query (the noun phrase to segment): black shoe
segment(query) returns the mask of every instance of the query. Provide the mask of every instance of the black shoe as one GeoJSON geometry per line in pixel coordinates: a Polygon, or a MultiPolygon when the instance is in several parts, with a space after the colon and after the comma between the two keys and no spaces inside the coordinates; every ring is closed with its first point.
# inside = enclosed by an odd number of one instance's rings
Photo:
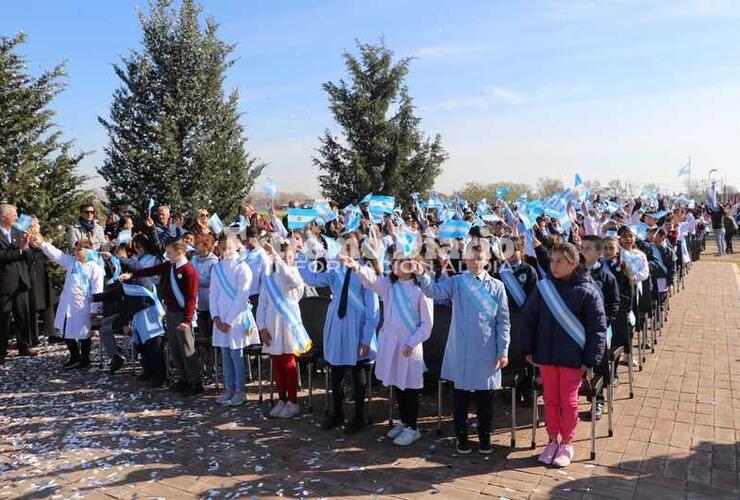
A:
{"type": "Polygon", "coordinates": [[[150,389],[157,389],[163,387],[165,383],[165,379],[152,378],[149,382],[148,387],[150,389]]]}
{"type": "Polygon", "coordinates": [[[491,444],[490,433],[487,432],[483,433],[479,433],[479,453],[486,455],[491,454],[493,450],[491,444]]]}
{"type": "Polygon", "coordinates": [[[90,360],[88,359],[86,360],[82,359],[84,360],[80,360],[79,364],[76,367],[77,369],[84,370],[89,368],[90,366],[90,360]]]}
{"type": "Polygon", "coordinates": [[[65,370],[70,370],[75,368],[79,365],[80,361],[79,359],[69,359],[69,360],[61,366],[65,370]]]}
{"type": "Polygon", "coordinates": [[[109,366],[109,373],[112,375],[117,371],[124,365],[125,361],[125,357],[119,354],[111,359],[109,366]]]}
{"type": "Polygon", "coordinates": [[[194,385],[188,385],[186,389],[179,394],[183,397],[189,397],[194,396],[200,394],[204,391],[202,384],[199,383],[194,385]]]}
{"type": "Polygon", "coordinates": [[[343,425],[345,421],[343,415],[331,415],[322,422],[321,427],[322,430],[330,430],[343,425]]]}
{"type": "Polygon", "coordinates": [[[152,375],[147,372],[143,372],[137,376],[135,380],[138,382],[146,382],[151,380],[152,379],[152,375]]]}
{"type": "Polygon", "coordinates": [[[60,336],[56,335],[49,335],[47,338],[47,343],[49,344],[53,344],[64,343],[64,338],[60,336]]]}
{"type": "Polygon", "coordinates": [[[178,381],[170,385],[169,390],[170,392],[177,393],[181,393],[185,391],[189,388],[188,384],[184,381],[178,381]]]}
{"type": "Polygon", "coordinates": [[[461,433],[457,435],[456,444],[456,450],[458,454],[463,455],[467,455],[471,453],[471,449],[468,440],[467,433],[461,433]]]}
{"type": "Polygon", "coordinates": [[[358,432],[364,428],[366,424],[366,420],[361,417],[355,417],[348,423],[344,430],[346,434],[354,434],[358,432]]]}

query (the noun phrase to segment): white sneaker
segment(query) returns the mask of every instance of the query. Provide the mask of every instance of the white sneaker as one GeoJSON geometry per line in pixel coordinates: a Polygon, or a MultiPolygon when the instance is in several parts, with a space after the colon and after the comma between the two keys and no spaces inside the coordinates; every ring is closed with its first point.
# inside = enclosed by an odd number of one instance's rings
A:
{"type": "Polygon", "coordinates": [[[387,432],[386,436],[390,439],[394,439],[404,432],[403,431],[406,429],[406,425],[401,422],[395,426],[387,432]]]}
{"type": "Polygon", "coordinates": [[[218,399],[217,402],[222,405],[228,405],[233,395],[233,390],[225,388],[224,390],[218,399]]]}
{"type": "Polygon", "coordinates": [[[403,432],[393,440],[393,444],[400,446],[408,446],[419,439],[421,436],[420,431],[408,427],[403,430],[403,432]]]}
{"type": "Polygon", "coordinates": [[[290,419],[294,417],[300,413],[300,406],[297,404],[289,401],[285,403],[283,408],[278,416],[282,419],[290,419]]]}
{"type": "Polygon", "coordinates": [[[243,391],[239,390],[235,390],[233,395],[229,402],[229,406],[239,406],[243,404],[245,402],[244,397],[243,391]]]}
{"type": "Polygon", "coordinates": [[[632,363],[633,368],[635,368],[639,367],[639,361],[635,358],[633,357],[631,361],[632,363]]]}
{"type": "Polygon", "coordinates": [[[275,404],[269,413],[269,416],[275,418],[279,417],[280,414],[284,407],[286,402],[282,400],[278,400],[277,404],[275,404]]]}

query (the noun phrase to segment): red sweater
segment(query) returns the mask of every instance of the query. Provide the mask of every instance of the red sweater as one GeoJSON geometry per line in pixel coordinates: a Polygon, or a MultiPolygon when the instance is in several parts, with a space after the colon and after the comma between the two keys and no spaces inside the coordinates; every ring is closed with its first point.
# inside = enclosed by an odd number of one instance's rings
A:
{"type": "Polygon", "coordinates": [[[189,262],[175,269],[175,278],[179,288],[185,299],[185,304],[184,308],[180,307],[170,287],[170,271],[174,265],[168,262],[154,266],[137,270],[132,273],[132,277],[149,277],[159,275],[161,288],[165,304],[168,310],[172,312],[184,312],[184,322],[191,323],[196,310],[197,298],[199,286],[199,276],[195,268],[189,262]]]}

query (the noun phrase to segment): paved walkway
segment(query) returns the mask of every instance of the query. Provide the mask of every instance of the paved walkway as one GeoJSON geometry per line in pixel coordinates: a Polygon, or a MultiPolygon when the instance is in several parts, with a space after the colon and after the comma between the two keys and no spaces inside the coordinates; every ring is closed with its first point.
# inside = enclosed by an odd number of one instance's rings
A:
{"type": "MultiPolygon", "coordinates": [[[[507,406],[498,405],[494,455],[456,457],[452,440],[431,431],[407,450],[395,448],[382,436],[386,428],[381,422],[354,438],[317,429],[319,412],[286,422],[265,419],[255,401],[236,410],[217,407],[212,389],[201,400],[183,401],[163,391],[140,391],[127,371],[112,377],[98,370],[70,375],[57,368],[65,356],[62,346],[45,347],[39,359],[10,358],[0,375],[0,497],[107,497],[193,497],[232,498],[248,496],[323,497],[368,496],[466,498],[480,495],[510,498],[739,498],[740,473],[740,280],[733,263],[701,261],[695,264],[683,291],[673,298],[669,321],[654,355],[649,353],[644,371],[637,375],[634,399],[629,400],[626,382],[617,389],[615,437],[606,438],[606,418],[598,423],[597,461],[588,460],[588,423],[579,425],[576,462],[564,471],[540,467],[534,458],[541,449],[508,449],[507,406]]],[[[530,408],[519,410],[518,446],[528,446],[530,434],[530,408]]],[[[434,429],[435,400],[432,395],[422,398],[422,425],[434,429]]],[[[388,406],[381,400],[375,407],[376,422],[384,419],[388,406]]],[[[448,436],[452,426],[447,408],[445,426],[448,436]]],[[[538,444],[545,444],[543,427],[538,432],[538,444]]],[[[321,394],[316,407],[324,407],[321,394]]]]}

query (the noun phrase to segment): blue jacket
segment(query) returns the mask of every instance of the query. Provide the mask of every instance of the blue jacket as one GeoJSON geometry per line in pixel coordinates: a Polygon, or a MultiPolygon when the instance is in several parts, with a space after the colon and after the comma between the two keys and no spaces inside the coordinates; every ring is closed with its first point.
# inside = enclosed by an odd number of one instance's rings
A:
{"type": "Polygon", "coordinates": [[[522,312],[520,325],[521,345],[523,353],[532,355],[534,363],[539,364],[579,368],[583,365],[592,368],[600,364],[605,351],[607,322],[603,304],[598,292],[594,287],[586,269],[578,272],[575,276],[565,281],[560,281],[548,274],[548,278],[553,282],[559,294],[569,309],[579,320],[585,329],[586,341],[585,349],[581,350],[579,346],[560,325],[552,314],[537,288],[529,295],[522,312]]]}

